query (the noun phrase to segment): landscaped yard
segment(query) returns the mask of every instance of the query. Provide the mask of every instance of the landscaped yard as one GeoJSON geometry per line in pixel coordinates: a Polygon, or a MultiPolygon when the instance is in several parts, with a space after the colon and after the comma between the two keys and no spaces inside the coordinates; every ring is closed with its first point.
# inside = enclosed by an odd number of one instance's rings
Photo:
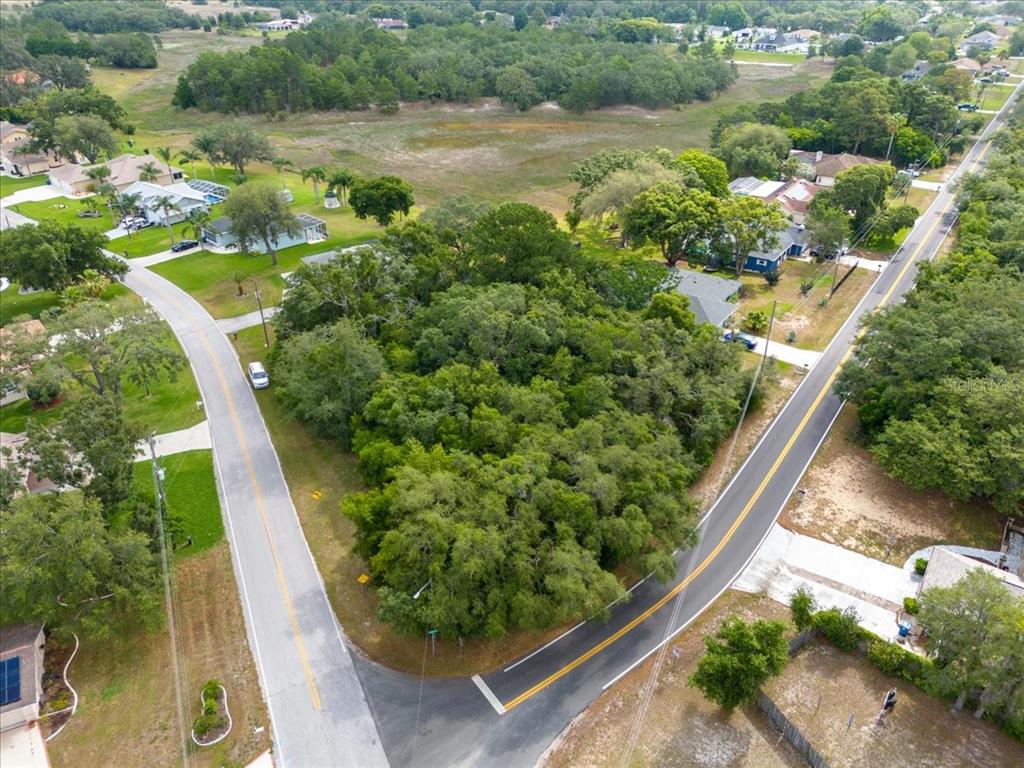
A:
{"type": "Polygon", "coordinates": [[[1012,88],[995,85],[989,85],[985,90],[983,98],[978,108],[985,110],[999,110],[1013,92],[1012,88]]]}
{"type": "Polygon", "coordinates": [[[116,224],[102,198],[93,198],[99,215],[95,218],[79,218],[77,212],[90,210],[85,201],[91,198],[80,199],[60,197],[41,201],[30,201],[10,206],[11,210],[37,221],[49,219],[65,225],[73,224],[85,229],[97,230],[105,232],[114,228],[116,224]]]}
{"type": "MultiPolygon", "coordinates": [[[[824,308],[819,305],[822,299],[828,297],[833,281],[835,264],[790,260],[785,263],[780,282],[773,288],[759,275],[745,274],[741,279],[750,293],[741,302],[737,317],[743,317],[757,309],[770,315],[773,299],[778,301],[772,339],[804,349],[823,350],[849,316],[853,309],[877,277],[877,272],[859,268],[846,280],[824,308]],[[813,281],[813,287],[806,296],[800,293],[801,284],[806,280],[813,281]],[[795,335],[795,339],[789,340],[790,331],[795,335]]],[[[839,266],[840,279],[850,268],[839,266]]]]}
{"type": "Polygon", "coordinates": [[[0,175],[0,197],[4,197],[13,193],[19,190],[44,185],[47,180],[46,174],[39,174],[27,177],[15,177],[6,175],[0,175]]]}
{"type": "MultiPolygon", "coordinates": [[[[179,558],[196,554],[212,547],[223,539],[224,530],[214,473],[212,451],[208,449],[190,451],[159,458],[158,463],[165,471],[165,489],[169,514],[180,521],[181,539],[192,537],[192,544],[186,547],[179,543],[176,553],[179,558]]],[[[154,497],[153,482],[150,460],[135,463],[135,486],[146,498],[154,497]]]]}
{"type": "MultiPolygon", "coordinates": [[[[60,302],[58,294],[51,291],[39,291],[23,294],[18,293],[19,285],[13,284],[0,294],[0,326],[5,325],[22,316],[28,316],[38,319],[45,310],[58,306],[60,302]]],[[[100,298],[105,301],[132,295],[129,289],[119,283],[113,283],[105,289],[100,298]]]]}

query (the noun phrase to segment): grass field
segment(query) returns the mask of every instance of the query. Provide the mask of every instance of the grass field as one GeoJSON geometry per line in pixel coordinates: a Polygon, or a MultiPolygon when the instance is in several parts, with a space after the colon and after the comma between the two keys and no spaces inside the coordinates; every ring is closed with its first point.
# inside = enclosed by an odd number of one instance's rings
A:
{"type": "Polygon", "coordinates": [[[99,204],[97,209],[100,215],[96,218],[79,218],[77,214],[81,211],[88,210],[85,200],[63,197],[41,201],[30,201],[10,206],[11,210],[38,221],[49,219],[64,225],[74,224],[83,229],[96,230],[106,232],[116,226],[107,207],[98,200],[99,204]]]}
{"type": "Polygon", "coordinates": [[[809,60],[805,54],[795,53],[773,53],[749,50],[737,50],[732,54],[731,59],[742,62],[768,63],[777,64],[796,64],[809,60]]]}
{"type": "MultiPolygon", "coordinates": [[[[191,556],[206,550],[220,542],[225,535],[215,480],[211,450],[195,450],[158,458],[159,465],[166,471],[165,489],[169,514],[180,519],[182,537],[192,536],[192,546],[179,546],[176,553],[179,558],[191,556]]],[[[154,494],[150,461],[142,461],[135,464],[135,487],[147,498],[152,498],[154,494]]]]}
{"type": "MultiPolygon", "coordinates": [[[[429,204],[446,194],[465,192],[483,199],[522,199],[555,211],[564,210],[571,185],[565,177],[575,162],[603,148],[665,146],[678,151],[689,146],[707,147],[709,131],[718,117],[741,104],[784,97],[826,80],[832,65],[800,58],[792,67],[741,67],[739,81],[725,93],[709,102],[698,102],[670,110],[655,111],[626,107],[575,115],[548,103],[521,114],[487,99],[471,105],[404,105],[397,115],[386,116],[376,112],[304,113],[273,121],[257,116],[241,118],[268,134],[277,151],[300,168],[315,165],[345,167],[364,175],[394,173],[413,183],[419,204],[429,204]]],[[[201,51],[251,46],[253,39],[176,30],[164,33],[159,67],[142,75],[119,75],[116,70],[97,70],[98,86],[118,95],[136,126],[138,147],[165,145],[181,150],[200,129],[223,120],[222,114],[178,110],[169,105],[178,73],[201,51]]],[[[273,170],[253,167],[257,174],[273,170]]],[[[202,168],[199,177],[209,177],[202,168]]]]}
{"type": "MultiPolygon", "coordinates": [[[[59,305],[60,301],[58,294],[51,291],[41,291],[25,294],[18,294],[18,284],[13,284],[0,294],[0,327],[22,316],[28,316],[38,319],[43,312],[59,305]]],[[[129,289],[119,283],[113,283],[105,289],[100,298],[105,301],[132,295],[129,289]]]]}
{"type": "Polygon", "coordinates": [[[1012,88],[996,86],[990,86],[985,89],[983,98],[978,107],[984,110],[999,110],[1013,92],[1012,88]]]}
{"type": "Polygon", "coordinates": [[[0,197],[4,197],[13,193],[19,190],[44,185],[47,180],[46,174],[38,174],[30,177],[14,177],[6,175],[0,175],[0,197]]]}

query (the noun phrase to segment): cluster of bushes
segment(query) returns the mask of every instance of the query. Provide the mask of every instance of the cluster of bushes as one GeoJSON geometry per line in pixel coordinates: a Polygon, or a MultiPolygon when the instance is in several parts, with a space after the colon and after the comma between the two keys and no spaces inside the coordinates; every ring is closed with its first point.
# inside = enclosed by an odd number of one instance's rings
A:
{"type": "Polygon", "coordinates": [[[203,686],[201,694],[203,704],[202,713],[194,720],[193,732],[197,738],[202,739],[212,732],[223,727],[227,724],[226,718],[220,714],[219,706],[223,693],[221,684],[216,680],[209,680],[203,686]]]}
{"type": "Polygon", "coordinates": [[[330,14],[318,18],[308,29],[242,52],[204,53],[180,76],[172,103],[182,108],[195,107],[204,111],[267,113],[336,109],[396,108],[399,101],[444,101],[467,102],[482,96],[495,96],[522,109],[545,100],[557,100],[566,108],[580,111],[621,104],[634,104],[654,108],[711,98],[735,81],[734,68],[715,55],[668,57],[656,49],[608,40],[597,41],[577,32],[530,27],[520,32],[494,26],[422,27],[411,30],[404,40],[373,26],[330,14]]]}

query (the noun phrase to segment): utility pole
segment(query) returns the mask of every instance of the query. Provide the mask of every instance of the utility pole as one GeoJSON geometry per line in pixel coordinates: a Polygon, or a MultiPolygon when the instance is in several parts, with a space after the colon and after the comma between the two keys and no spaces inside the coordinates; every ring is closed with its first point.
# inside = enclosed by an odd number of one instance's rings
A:
{"type": "Polygon", "coordinates": [[[264,311],[262,305],[260,293],[257,282],[255,278],[250,277],[249,280],[251,280],[254,286],[254,294],[257,301],[265,342],[265,347],[270,347],[269,336],[264,311]]]}
{"type": "Polygon", "coordinates": [[[762,365],[767,362],[768,354],[768,348],[770,341],[770,336],[772,331],[777,304],[777,298],[773,303],[773,304],[766,336],[765,347],[763,357],[762,365]]]}
{"type": "Polygon", "coordinates": [[[190,737],[190,725],[185,713],[187,709],[182,684],[182,671],[179,664],[178,637],[171,583],[172,582],[171,567],[167,550],[167,538],[164,521],[166,509],[166,497],[164,487],[164,470],[158,466],[154,435],[150,434],[148,441],[156,500],[156,525],[160,548],[161,563],[164,585],[164,595],[167,609],[168,629],[171,651],[172,669],[174,680],[179,732],[179,741],[182,751],[183,765],[188,768],[192,761],[188,742],[190,737]]]}

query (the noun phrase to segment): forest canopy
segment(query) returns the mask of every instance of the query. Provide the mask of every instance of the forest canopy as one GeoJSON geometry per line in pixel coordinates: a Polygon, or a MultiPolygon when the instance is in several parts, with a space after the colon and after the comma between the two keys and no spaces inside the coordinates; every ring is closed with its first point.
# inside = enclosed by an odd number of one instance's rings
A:
{"type": "Polygon", "coordinates": [[[652,46],[628,44],[609,39],[596,40],[572,30],[548,30],[535,26],[519,31],[491,26],[420,27],[410,30],[405,40],[365,23],[355,23],[329,13],[305,30],[242,52],[202,53],[179,78],[173,101],[177,106],[205,111],[264,113],[376,107],[387,110],[397,107],[399,101],[466,101],[493,95],[522,109],[545,100],[556,100],[565,108],[582,111],[621,104],[632,104],[653,108],[708,99],[729,86],[736,76],[732,66],[717,56],[667,55],[652,46]]]}

